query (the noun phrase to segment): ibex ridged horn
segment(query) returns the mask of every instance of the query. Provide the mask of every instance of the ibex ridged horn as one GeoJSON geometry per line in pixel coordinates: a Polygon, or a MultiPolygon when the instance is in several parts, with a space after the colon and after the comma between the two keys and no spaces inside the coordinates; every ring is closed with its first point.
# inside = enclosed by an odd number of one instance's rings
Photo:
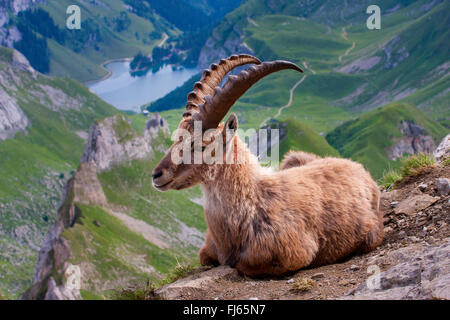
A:
{"type": "Polygon", "coordinates": [[[219,64],[212,64],[209,69],[204,71],[200,81],[195,83],[192,91],[188,94],[186,107],[187,111],[185,114],[187,115],[198,110],[197,106],[205,103],[205,96],[212,95],[215,89],[221,82],[226,75],[227,74],[236,67],[248,64],[261,64],[261,61],[255,57],[245,54],[233,55],[225,59],[220,60],[219,64]]]}
{"type": "MultiPolygon", "coordinates": [[[[251,86],[264,77],[270,74],[281,70],[290,69],[300,72],[304,71],[294,63],[287,61],[278,60],[276,61],[265,62],[251,67],[247,70],[242,71],[237,76],[229,75],[228,80],[222,88],[211,89],[207,94],[212,95],[210,99],[206,99],[202,97],[203,102],[198,105],[200,113],[198,112],[193,115],[193,120],[202,121],[202,128],[205,130],[217,127],[220,122],[224,117],[232,106],[251,86]]],[[[213,83],[221,83],[216,81],[213,83]]]]}

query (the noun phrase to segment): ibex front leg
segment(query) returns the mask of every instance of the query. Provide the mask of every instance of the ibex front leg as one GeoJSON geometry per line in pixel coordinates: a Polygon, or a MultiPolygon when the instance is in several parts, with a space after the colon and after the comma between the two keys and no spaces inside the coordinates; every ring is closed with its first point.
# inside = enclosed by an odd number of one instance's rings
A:
{"type": "Polygon", "coordinates": [[[215,265],[215,266],[219,265],[218,257],[217,252],[216,246],[208,229],[206,236],[205,244],[204,245],[200,251],[199,254],[200,263],[205,266],[208,265],[215,265]]]}

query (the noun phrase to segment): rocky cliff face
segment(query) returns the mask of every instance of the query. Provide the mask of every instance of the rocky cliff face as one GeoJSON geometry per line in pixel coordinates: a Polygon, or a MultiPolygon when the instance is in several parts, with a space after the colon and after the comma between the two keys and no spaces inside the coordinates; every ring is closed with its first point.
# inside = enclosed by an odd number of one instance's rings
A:
{"type": "Polygon", "coordinates": [[[450,134],[444,138],[436,149],[433,154],[435,158],[436,162],[440,163],[441,162],[449,158],[450,158],[450,134]]]}
{"type": "Polygon", "coordinates": [[[142,136],[136,135],[134,131],[124,122],[128,121],[121,115],[106,119],[92,125],[89,133],[88,142],[82,157],[81,158],[81,163],[94,162],[100,172],[110,168],[114,165],[136,159],[143,159],[149,156],[153,151],[151,144],[152,140],[157,137],[159,131],[168,133],[168,123],[159,114],[155,113],[150,116],[147,122],[142,136]]]}
{"type": "Polygon", "coordinates": [[[17,15],[20,11],[23,11],[28,9],[31,7],[41,3],[45,3],[46,0],[0,0],[0,6],[1,8],[5,8],[12,11],[13,13],[17,15]]]}
{"type": "Polygon", "coordinates": [[[16,15],[20,12],[28,9],[34,6],[44,2],[47,0],[0,0],[0,45],[12,48],[15,42],[20,41],[22,36],[16,26],[8,26],[9,18],[9,12],[16,15]]]}
{"type": "Polygon", "coordinates": [[[202,70],[208,68],[210,64],[230,55],[240,53],[254,54],[253,50],[250,48],[243,42],[244,38],[244,33],[240,26],[238,26],[231,21],[225,19],[222,24],[225,29],[230,30],[227,32],[218,32],[218,30],[214,30],[212,34],[205,44],[200,53],[198,63],[198,69],[202,70]]]}
{"type": "Polygon", "coordinates": [[[402,121],[399,128],[403,136],[402,138],[394,140],[394,145],[388,148],[388,155],[391,160],[395,160],[402,157],[406,154],[411,155],[419,153],[431,153],[436,147],[432,137],[426,134],[425,129],[417,125],[410,121],[402,121]]]}
{"type": "Polygon", "coordinates": [[[0,140],[5,140],[11,138],[13,138],[16,133],[20,131],[25,132],[26,128],[29,124],[29,120],[18,105],[16,101],[11,97],[0,87],[0,140]]]}
{"type": "Polygon", "coordinates": [[[63,202],[58,211],[58,217],[56,222],[48,233],[40,250],[33,280],[33,286],[23,295],[22,299],[81,299],[79,288],[75,287],[71,288],[63,283],[63,278],[67,276],[66,273],[71,268],[71,264],[65,261],[70,258],[70,249],[67,240],[60,236],[64,229],[72,227],[81,213],[75,203],[81,203],[89,205],[103,206],[106,205],[106,198],[100,183],[97,177],[97,168],[94,162],[80,164],[79,168],[72,179],[70,179],[65,188],[64,193],[63,202]]]}
{"type": "Polygon", "coordinates": [[[27,59],[19,52],[13,49],[4,52],[3,54],[10,56],[6,59],[9,65],[0,73],[0,140],[12,139],[17,132],[26,132],[26,128],[31,124],[29,120],[20,107],[16,98],[4,90],[7,88],[16,91],[20,81],[13,70],[22,70],[30,73],[33,78],[35,78],[37,73],[30,65],[27,59]]]}

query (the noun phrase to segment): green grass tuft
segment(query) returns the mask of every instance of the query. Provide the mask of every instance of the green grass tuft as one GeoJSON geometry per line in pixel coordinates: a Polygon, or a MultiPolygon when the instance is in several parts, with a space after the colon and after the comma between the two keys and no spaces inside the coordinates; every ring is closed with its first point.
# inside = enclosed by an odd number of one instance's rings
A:
{"type": "Polygon", "coordinates": [[[410,156],[406,158],[402,161],[402,165],[401,172],[403,177],[414,176],[420,173],[425,168],[435,165],[435,161],[433,156],[429,154],[421,153],[416,155],[410,156]]]}
{"type": "Polygon", "coordinates": [[[435,165],[435,161],[433,156],[429,154],[422,153],[414,155],[402,159],[400,168],[396,169],[391,169],[385,172],[382,177],[379,181],[379,185],[384,189],[389,189],[395,186],[395,184],[407,177],[414,176],[420,174],[423,170],[427,168],[435,165]]]}
{"type": "Polygon", "coordinates": [[[113,290],[108,298],[115,300],[159,300],[163,298],[156,293],[157,289],[165,285],[169,284],[193,274],[203,271],[205,269],[197,262],[182,262],[184,263],[177,262],[177,265],[167,273],[165,277],[155,282],[149,279],[146,281],[145,286],[139,283],[131,285],[125,288],[117,289],[113,290]]]}
{"type": "Polygon", "coordinates": [[[379,186],[380,184],[383,188],[384,189],[389,189],[394,186],[396,182],[400,181],[402,178],[401,172],[400,174],[399,171],[394,169],[392,169],[390,170],[385,172],[379,182],[379,186]]]}

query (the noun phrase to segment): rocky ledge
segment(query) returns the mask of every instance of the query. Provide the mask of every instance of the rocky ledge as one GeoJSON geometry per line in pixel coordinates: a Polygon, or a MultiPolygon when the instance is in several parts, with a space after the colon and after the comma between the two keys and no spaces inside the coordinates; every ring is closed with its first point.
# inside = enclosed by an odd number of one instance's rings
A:
{"type": "Polygon", "coordinates": [[[156,294],[165,299],[329,299],[450,299],[450,166],[442,164],[423,170],[419,175],[405,179],[394,190],[382,192],[381,207],[385,217],[385,239],[382,245],[372,252],[361,256],[355,256],[342,263],[302,270],[288,277],[271,279],[252,279],[239,275],[236,270],[226,266],[214,268],[203,268],[198,272],[158,289],[156,294]]]}
{"type": "Polygon", "coordinates": [[[91,127],[86,148],[81,159],[81,163],[95,162],[98,172],[107,170],[114,165],[137,159],[143,159],[148,157],[154,151],[152,148],[152,140],[155,139],[160,131],[167,133],[169,131],[167,122],[159,114],[155,113],[149,117],[141,137],[128,124],[126,119],[121,115],[114,116],[95,123],[91,127]]]}

